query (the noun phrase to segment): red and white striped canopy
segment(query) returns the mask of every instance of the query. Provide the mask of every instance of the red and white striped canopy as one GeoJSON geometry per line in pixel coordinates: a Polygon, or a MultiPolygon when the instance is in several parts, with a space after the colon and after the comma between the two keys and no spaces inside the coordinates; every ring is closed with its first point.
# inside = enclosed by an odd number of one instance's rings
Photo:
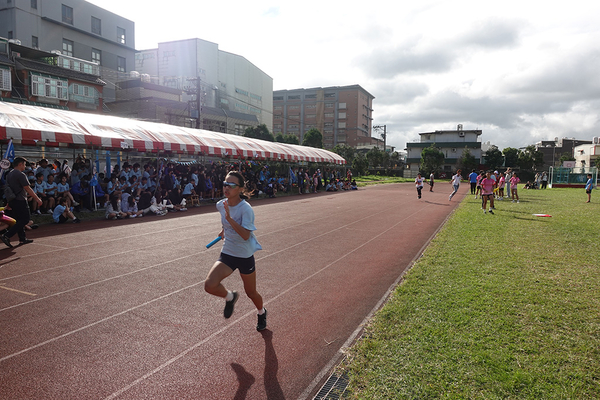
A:
{"type": "Polygon", "coordinates": [[[0,140],[12,139],[16,143],[27,145],[36,145],[42,142],[46,146],[56,147],[74,145],[91,148],[120,149],[131,149],[143,152],[155,152],[162,151],[174,153],[201,154],[222,157],[287,161],[300,161],[345,164],[345,159],[337,154],[323,149],[265,141],[234,135],[124,118],[103,115],[82,113],[10,103],[0,102],[0,140]]]}

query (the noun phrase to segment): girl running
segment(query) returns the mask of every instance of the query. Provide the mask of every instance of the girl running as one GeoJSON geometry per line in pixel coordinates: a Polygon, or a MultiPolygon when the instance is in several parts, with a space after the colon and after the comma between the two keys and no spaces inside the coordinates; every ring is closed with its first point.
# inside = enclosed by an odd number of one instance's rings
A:
{"type": "Polygon", "coordinates": [[[418,198],[421,199],[422,194],[422,190],[423,186],[424,178],[423,179],[420,173],[416,176],[418,177],[415,179],[416,190],[417,189],[418,198]]]}
{"type": "Polygon", "coordinates": [[[243,282],[246,294],[253,302],[258,311],[258,322],[256,328],[259,332],[266,329],[267,324],[266,320],[267,312],[263,305],[263,299],[256,289],[256,277],[254,253],[262,248],[254,236],[254,213],[250,204],[246,202],[245,182],[242,174],[236,171],[231,171],[227,175],[223,185],[225,199],[218,202],[216,206],[221,214],[222,229],[219,235],[224,241],[220,256],[211,269],[205,281],[205,291],[213,295],[224,298],[226,302],[224,313],[224,318],[229,318],[232,314],[239,295],[236,291],[227,290],[221,282],[238,268],[243,282]]]}
{"type": "Polygon", "coordinates": [[[452,198],[457,192],[458,191],[462,176],[461,175],[461,171],[460,168],[452,178],[450,182],[453,186],[453,191],[449,196],[449,200],[450,202],[452,198]]]}

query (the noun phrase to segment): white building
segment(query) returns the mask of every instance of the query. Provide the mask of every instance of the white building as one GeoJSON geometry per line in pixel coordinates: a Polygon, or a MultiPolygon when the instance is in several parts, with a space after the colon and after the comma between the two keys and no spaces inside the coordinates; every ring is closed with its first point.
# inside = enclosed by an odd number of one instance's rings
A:
{"type": "Polygon", "coordinates": [[[596,161],[600,156],[600,138],[594,136],[592,144],[586,144],[580,145],[575,147],[573,151],[575,160],[575,168],[587,168],[596,166],[596,161]]]}
{"type": "Polygon", "coordinates": [[[442,170],[447,173],[453,172],[456,168],[459,160],[465,151],[465,148],[469,150],[472,156],[474,156],[477,160],[481,160],[482,152],[482,144],[480,140],[481,130],[463,130],[462,125],[458,125],[457,130],[449,131],[439,131],[420,133],[420,141],[412,142],[407,143],[407,157],[406,161],[408,169],[404,175],[415,177],[419,171],[421,159],[421,153],[424,148],[429,147],[433,145],[437,148],[444,154],[445,160],[442,170]]]}
{"type": "MultiPolygon", "coordinates": [[[[273,79],[245,58],[238,55],[219,50],[218,44],[195,38],[177,41],[159,43],[158,48],[140,51],[136,56],[135,71],[149,76],[151,81],[158,84],[186,91],[188,95],[183,100],[192,100],[191,92],[197,89],[199,79],[201,106],[217,108],[221,110],[254,115],[260,124],[265,124],[271,132],[273,128],[273,79]]],[[[241,134],[237,128],[235,133],[241,134]]]]}

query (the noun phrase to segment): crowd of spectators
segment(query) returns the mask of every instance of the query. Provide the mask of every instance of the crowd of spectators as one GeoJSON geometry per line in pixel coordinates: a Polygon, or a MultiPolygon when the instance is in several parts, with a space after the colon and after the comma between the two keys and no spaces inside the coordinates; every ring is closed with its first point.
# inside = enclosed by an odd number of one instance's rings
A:
{"type": "Polygon", "coordinates": [[[254,197],[264,196],[275,197],[279,194],[300,194],[315,193],[323,190],[332,191],[357,189],[349,169],[345,172],[334,168],[324,168],[291,167],[285,164],[267,165],[248,161],[234,162],[214,162],[207,165],[164,162],[157,166],[156,162],[143,164],[124,162],[122,166],[115,165],[108,177],[104,172],[93,176],[92,161],[79,155],[73,165],[66,161],[41,159],[36,164],[29,164],[24,172],[27,176],[34,191],[42,200],[41,206],[31,198],[29,202],[32,215],[50,214],[54,216],[59,209],[64,218],[54,218],[56,222],[65,222],[65,216],[77,221],[76,214],[104,208],[106,219],[136,218],[151,214],[161,216],[169,212],[186,211],[188,206],[196,206],[203,202],[213,202],[223,197],[223,181],[230,170],[238,170],[244,175],[249,193],[254,197]]]}

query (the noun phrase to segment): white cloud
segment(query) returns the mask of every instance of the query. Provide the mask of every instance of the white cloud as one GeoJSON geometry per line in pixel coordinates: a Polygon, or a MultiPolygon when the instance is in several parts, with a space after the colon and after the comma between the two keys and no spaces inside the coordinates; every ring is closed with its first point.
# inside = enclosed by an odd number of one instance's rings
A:
{"type": "Polygon", "coordinates": [[[600,100],[600,3],[581,0],[562,2],[508,0],[498,3],[464,0],[389,1],[373,0],[360,5],[339,1],[276,2],[271,0],[215,2],[178,1],[176,7],[155,9],[140,0],[96,0],[92,2],[135,21],[137,49],[155,47],[158,42],[197,37],[217,43],[221,49],[242,55],[274,78],[275,89],[358,84],[374,95],[374,124],[387,124],[389,134],[387,142],[403,150],[407,141],[418,140],[418,133],[430,130],[453,129],[461,122],[465,129],[483,129],[482,139],[504,147],[520,147],[539,140],[565,136],[586,139],[600,135],[598,108],[600,100]]]}

